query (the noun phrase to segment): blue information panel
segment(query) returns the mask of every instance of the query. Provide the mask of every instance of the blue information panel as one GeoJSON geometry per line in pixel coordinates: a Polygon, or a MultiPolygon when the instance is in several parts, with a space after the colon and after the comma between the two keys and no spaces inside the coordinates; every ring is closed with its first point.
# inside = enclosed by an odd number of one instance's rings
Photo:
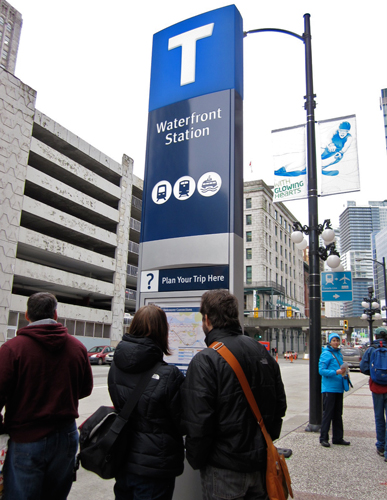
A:
{"type": "MultiPolygon", "coordinates": [[[[150,113],[148,127],[148,147],[146,177],[144,185],[144,215],[142,223],[142,242],[208,234],[228,233],[236,231],[230,225],[229,205],[230,195],[230,163],[232,103],[230,91],[225,91],[174,104],[150,113]]],[[[237,228],[241,235],[242,228],[237,228]]]]}
{"type": "Polygon", "coordinates": [[[214,10],[186,20],[170,27],[154,35],[153,40],[149,111],[183,100],[228,89],[235,89],[243,100],[243,21],[234,4],[226,7],[214,10]]]}
{"type": "Polygon", "coordinates": [[[345,271],[343,272],[325,272],[321,273],[321,281],[322,301],[328,301],[345,302],[353,300],[352,285],[352,271],[345,271]]]}

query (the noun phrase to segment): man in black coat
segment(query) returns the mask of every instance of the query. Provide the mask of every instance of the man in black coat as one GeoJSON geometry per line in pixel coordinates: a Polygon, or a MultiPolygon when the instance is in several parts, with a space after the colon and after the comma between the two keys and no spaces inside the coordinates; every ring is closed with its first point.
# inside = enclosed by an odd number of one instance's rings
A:
{"type": "MultiPolygon", "coordinates": [[[[268,498],[265,486],[266,444],[259,426],[233,370],[215,349],[206,348],[194,357],[188,368],[186,379],[181,388],[183,407],[183,428],[186,434],[186,452],[187,460],[194,469],[200,469],[203,495],[203,500],[215,499],[230,498],[264,500],[268,498]]],[[[286,411],[286,397],[278,365],[263,346],[249,337],[243,335],[240,327],[237,298],[225,290],[214,290],[205,293],[202,297],[200,312],[202,316],[202,325],[208,347],[214,342],[222,342],[236,357],[244,371],[260,410],[266,427],[273,440],[279,437],[282,424],[282,418],[286,411]]]]}

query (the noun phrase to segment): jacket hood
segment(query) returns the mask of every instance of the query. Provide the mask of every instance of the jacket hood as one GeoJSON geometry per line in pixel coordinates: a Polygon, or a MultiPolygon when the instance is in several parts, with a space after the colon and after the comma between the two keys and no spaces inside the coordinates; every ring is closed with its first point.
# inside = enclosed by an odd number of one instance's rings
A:
{"type": "Polygon", "coordinates": [[[67,341],[68,337],[68,332],[66,327],[59,323],[48,323],[50,324],[29,325],[18,330],[17,336],[21,336],[23,335],[31,338],[38,342],[49,351],[52,352],[58,351],[62,349],[67,341]]]}
{"type": "Polygon", "coordinates": [[[114,363],[122,371],[130,373],[140,373],[150,368],[157,362],[163,360],[163,351],[155,344],[153,340],[147,337],[135,337],[129,334],[125,334],[122,341],[118,345],[114,354],[114,363]]]}

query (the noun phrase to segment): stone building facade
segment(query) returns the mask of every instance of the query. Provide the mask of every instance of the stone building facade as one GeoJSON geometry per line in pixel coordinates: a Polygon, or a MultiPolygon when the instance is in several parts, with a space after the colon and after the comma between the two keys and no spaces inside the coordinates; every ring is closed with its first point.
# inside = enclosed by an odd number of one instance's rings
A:
{"type": "Polygon", "coordinates": [[[18,79],[10,72],[0,68],[0,206],[0,344],[15,335],[16,330],[25,324],[24,314],[28,296],[37,291],[49,291],[57,296],[59,321],[66,325],[70,333],[80,338],[88,347],[96,344],[117,343],[121,338],[125,314],[135,310],[138,254],[141,214],[142,180],[133,175],[133,160],[124,154],[121,165],[35,109],[36,92],[18,79]]]}

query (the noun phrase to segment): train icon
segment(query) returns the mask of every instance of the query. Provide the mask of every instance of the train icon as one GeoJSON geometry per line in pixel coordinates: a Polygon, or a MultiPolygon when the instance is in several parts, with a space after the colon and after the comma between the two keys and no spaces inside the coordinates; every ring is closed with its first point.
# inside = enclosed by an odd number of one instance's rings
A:
{"type": "Polygon", "coordinates": [[[190,183],[188,179],[180,181],[179,186],[179,198],[181,198],[183,196],[189,196],[189,191],[190,183]]]}

